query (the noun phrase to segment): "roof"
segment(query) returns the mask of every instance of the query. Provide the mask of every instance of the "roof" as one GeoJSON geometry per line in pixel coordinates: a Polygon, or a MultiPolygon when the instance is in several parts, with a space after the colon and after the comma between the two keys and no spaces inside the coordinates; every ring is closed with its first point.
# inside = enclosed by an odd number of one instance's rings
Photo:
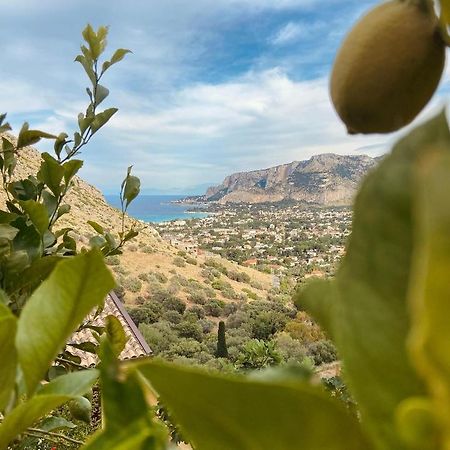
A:
{"type": "MultiPolygon", "coordinates": [[[[90,325],[97,326],[103,326],[107,316],[113,315],[119,319],[123,327],[128,340],[119,358],[123,360],[139,358],[153,353],[141,333],[134,323],[120,300],[114,292],[110,292],[106,298],[104,308],[96,318],[93,312],[87,319],[90,325]]],[[[74,355],[79,356],[81,360],[80,364],[85,367],[92,367],[98,365],[98,359],[97,355],[72,347],[68,350],[74,355]]],[[[73,334],[67,345],[85,342],[97,343],[90,329],[84,329],[73,334]]]]}

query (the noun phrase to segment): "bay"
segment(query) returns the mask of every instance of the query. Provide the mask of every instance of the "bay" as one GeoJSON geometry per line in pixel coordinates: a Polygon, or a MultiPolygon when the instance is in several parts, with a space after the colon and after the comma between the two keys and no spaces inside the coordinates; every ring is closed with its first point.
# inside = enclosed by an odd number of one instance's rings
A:
{"type": "MultiPolygon", "coordinates": [[[[159,223],[174,220],[186,220],[196,218],[202,218],[207,216],[207,213],[195,212],[186,211],[193,206],[187,205],[172,202],[186,197],[188,195],[139,195],[130,205],[127,212],[131,216],[142,221],[154,223],[159,223]]],[[[120,209],[120,197],[117,195],[105,195],[106,201],[112,206],[120,209]]]]}

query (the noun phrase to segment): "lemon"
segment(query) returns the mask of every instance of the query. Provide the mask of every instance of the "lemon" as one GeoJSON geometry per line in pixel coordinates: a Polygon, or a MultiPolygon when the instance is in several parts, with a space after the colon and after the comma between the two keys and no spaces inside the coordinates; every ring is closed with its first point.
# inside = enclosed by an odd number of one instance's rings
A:
{"type": "Polygon", "coordinates": [[[421,7],[414,1],[391,0],[374,8],[355,25],[344,41],[337,55],[331,75],[330,90],[332,100],[338,114],[346,125],[349,133],[387,133],[397,130],[411,122],[427,104],[438,86],[445,64],[445,45],[439,31],[438,20],[433,10],[421,7]]]}

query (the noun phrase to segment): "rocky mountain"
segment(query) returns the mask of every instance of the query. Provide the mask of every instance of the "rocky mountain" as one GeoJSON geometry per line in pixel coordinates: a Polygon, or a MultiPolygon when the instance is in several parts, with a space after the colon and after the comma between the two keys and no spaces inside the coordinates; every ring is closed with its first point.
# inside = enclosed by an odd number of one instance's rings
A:
{"type": "Polygon", "coordinates": [[[330,153],[317,155],[305,161],[297,161],[266,169],[236,173],[226,177],[220,185],[209,188],[201,200],[223,203],[250,203],[277,202],[285,200],[305,201],[305,202],[323,205],[350,205],[359,182],[364,175],[376,164],[378,158],[374,158],[364,155],[339,155],[330,153]]]}

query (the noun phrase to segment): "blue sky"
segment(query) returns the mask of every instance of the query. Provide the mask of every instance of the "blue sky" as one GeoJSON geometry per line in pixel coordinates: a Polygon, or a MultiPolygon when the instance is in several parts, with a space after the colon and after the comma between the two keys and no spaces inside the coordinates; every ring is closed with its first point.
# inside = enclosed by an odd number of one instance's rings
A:
{"type": "MultiPolygon", "coordinates": [[[[2,58],[0,92],[1,110],[8,113],[9,120],[16,130],[27,119],[31,127],[53,132],[74,131],[77,113],[85,109],[87,81],[80,66],[73,61],[81,42],[81,31],[88,22],[95,26],[110,25],[109,50],[122,47],[131,49],[134,53],[112,68],[103,81],[111,92],[105,107],[118,106],[119,112],[95,138],[83,154],[86,162],[81,176],[107,193],[116,193],[127,166],[133,164],[137,175],[141,177],[143,191],[149,193],[199,193],[206,185],[218,183],[227,175],[234,172],[261,168],[308,158],[317,153],[330,152],[346,154],[365,153],[374,156],[384,152],[392,143],[394,136],[347,136],[328,99],[328,74],[337,48],[346,31],[362,13],[377,2],[370,0],[133,0],[126,1],[106,0],[0,0],[1,12],[0,41],[2,58]]],[[[443,94],[436,98],[430,108],[435,110],[442,101],[443,94]]]]}

